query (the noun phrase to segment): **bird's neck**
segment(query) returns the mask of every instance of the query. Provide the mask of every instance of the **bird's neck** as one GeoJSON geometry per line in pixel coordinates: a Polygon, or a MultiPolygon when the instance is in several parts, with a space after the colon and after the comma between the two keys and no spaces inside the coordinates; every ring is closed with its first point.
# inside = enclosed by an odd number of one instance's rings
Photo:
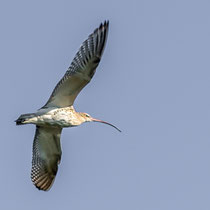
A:
{"type": "Polygon", "coordinates": [[[69,118],[72,124],[74,124],[74,126],[77,126],[85,122],[86,122],[85,118],[82,116],[80,112],[76,112],[73,106],[71,106],[64,109],[66,109],[66,110],[69,114],[70,115],[69,118]]]}

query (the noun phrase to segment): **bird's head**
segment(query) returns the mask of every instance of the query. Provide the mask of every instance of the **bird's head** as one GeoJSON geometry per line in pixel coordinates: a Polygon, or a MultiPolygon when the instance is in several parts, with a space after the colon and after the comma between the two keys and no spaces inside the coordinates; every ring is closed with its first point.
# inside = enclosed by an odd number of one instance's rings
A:
{"type": "Polygon", "coordinates": [[[97,119],[94,118],[89,115],[90,114],[84,113],[79,113],[82,118],[83,118],[84,122],[98,122],[103,123],[109,125],[113,127],[120,132],[121,132],[121,130],[117,128],[117,127],[112,124],[105,121],[104,121],[97,119]]]}

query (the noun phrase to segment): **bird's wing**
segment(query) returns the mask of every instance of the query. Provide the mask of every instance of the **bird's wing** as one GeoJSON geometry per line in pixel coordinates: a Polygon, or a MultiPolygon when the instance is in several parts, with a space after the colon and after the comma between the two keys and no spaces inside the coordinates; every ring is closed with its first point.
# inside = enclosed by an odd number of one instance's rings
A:
{"type": "Polygon", "coordinates": [[[67,71],[63,77],[58,83],[52,93],[49,99],[43,108],[52,107],[65,107],[73,105],[75,99],[79,93],[90,81],[93,76],[98,65],[101,59],[106,42],[108,31],[109,23],[110,22],[106,21],[98,27],[93,33],[89,35],[88,39],[84,41],[82,45],[73,60],[70,66],[67,71]]]}
{"type": "Polygon", "coordinates": [[[61,157],[60,135],[61,135],[62,128],[41,127],[37,126],[34,140],[33,145],[33,153],[32,164],[31,177],[32,181],[37,188],[44,191],[49,190],[49,189],[52,185],[56,175],[58,169],[58,165],[60,161],[61,157]]]}

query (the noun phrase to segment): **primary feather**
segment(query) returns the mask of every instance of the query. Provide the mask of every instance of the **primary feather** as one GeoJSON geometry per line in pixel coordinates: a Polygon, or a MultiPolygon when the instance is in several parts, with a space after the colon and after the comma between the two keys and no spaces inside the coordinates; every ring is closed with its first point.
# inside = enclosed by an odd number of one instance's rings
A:
{"type": "Polygon", "coordinates": [[[65,107],[73,105],[75,99],[79,93],[90,81],[93,76],[102,56],[106,42],[108,32],[109,22],[105,20],[104,24],[101,24],[93,33],[89,35],[88,39],[84,41],[76,55],[67,71],[63,77],[58,83],[52,93],[49,99],[43,108],[50,107],[65,107]]]}
{"type": "Polygon", "coordinates": [[[31,177],[32,181],[38,189],[44,190],[48,190],[51,186],[53,182],[56,175],[58,169],[58,165],[60,161],[61,157],[60,135],[61,135],[62,128],[57,127],[43,127],[37,126],[34,140],[33,145],[33,153],[32,164],[31,177]]]}

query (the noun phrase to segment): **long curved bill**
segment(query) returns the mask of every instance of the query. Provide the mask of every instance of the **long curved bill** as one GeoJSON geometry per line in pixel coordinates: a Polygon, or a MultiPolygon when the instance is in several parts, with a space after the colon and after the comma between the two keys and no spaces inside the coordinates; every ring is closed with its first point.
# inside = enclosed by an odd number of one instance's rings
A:
{"type": "Polygon", "coordinates": [[[92,118],[93,123],[94,122],[98,122],[106,124],[111,126],[120,132],[121,132],[121,130],[117,128],[117,127],[112,124],[105,121],[100,120],[98,119],[92,118]]]}

